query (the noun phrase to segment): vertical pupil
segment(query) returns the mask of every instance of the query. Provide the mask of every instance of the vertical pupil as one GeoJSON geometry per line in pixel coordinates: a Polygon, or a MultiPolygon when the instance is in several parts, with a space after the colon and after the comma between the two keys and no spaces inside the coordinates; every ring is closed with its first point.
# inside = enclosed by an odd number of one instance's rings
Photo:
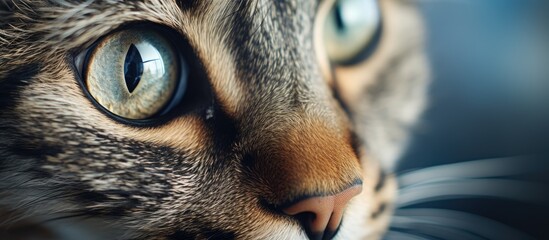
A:
{"type": "Polygon", "coordinates": [[[341,6],[340,3],[336,3],[334,11],[335,13],[335,19],[337,28],[339,32],[341,32],[345,30],[345,24],[343,19],[341,6]]]}
{"type": "Polygon", "coordinates": [[[128,51],[125,59],[124,68],[124,75],[127,88],[131,94],[134,91],[138,84],[143,73],[143,62],[140,54],[138,50],[132,43],[128,51]]]}

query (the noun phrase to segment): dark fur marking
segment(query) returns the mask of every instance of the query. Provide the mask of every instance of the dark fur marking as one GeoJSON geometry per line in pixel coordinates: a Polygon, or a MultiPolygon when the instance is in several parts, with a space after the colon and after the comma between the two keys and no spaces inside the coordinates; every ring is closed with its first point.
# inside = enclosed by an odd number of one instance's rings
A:
{"type": "Polygon", "coordinates": [[[191,11],[197,9],[202,1],[198,0],[176,0],[176,4],[184,11],[191,11]]]}
{"type": "MultiPolygon", "coordinates": [[[[106,207],[101,209],[93,209],[85,212],[82,216],[99,216],[118,217],[122,217],[131,215],[133,213],[132,209],[134,209],[139,205],[139,201],[135,199],[128,199],[128,200],[115,206],[106,207]]],[[[151,210],[153,209],[149,209],[147,210],[151,210]]]]}
{"type": "Polygon", "coordinates": [[[96,203],[103,202],[108,200],[108,197],[104,194],[93,191],[86,191],[77,195],[76,198],[80,201],[84,201],[96,203]]]}
{"type": "Polygon", "coordinates": [[[0,109],[4,109],[15,106],[16,99],[18,99],[20,89],[25,87],[30,84],[29,80],[31,79],[39,73],[41,66],[36,63],[33,63],[21,66],[20,66],[12,70],[0,80],[0,89],[2,90],[2,94],[0,94],[0,109]]]}
{"type": "Polygon", "coordinates": [[[379,192],[383,187],[385,184],[385,183],[387,176],[385,172],[386,171],[380,170],[379,173],[378,179],[374,189],[376,191],[374,192],[379,192]]]}
{"type": "Polygon", "coordinates": [[[239,132],[236,127],[236,121],[223,111],[220,105],[215,104],[214,109],[213,117],[205,122],[211,131],[214,136],[213,139],[214,149],[217,151],[216,154],[221,155],[227,154],[230,150],[230,146],[232,146],[239,134],[239,132]]]}
{"type": "MultiPolygon", "coordinates": [[[[15,6],[15,4],[11,1],[0,1],[0,19],[5,19],[10,18],[13,14],[15,6]]],[[[8,21],[4,21],[0,22],[0,29],[6,29],[5,25],[6,26],[8,25],[8,21]]]]}
{"type": "Polygon", "coordinates": [[[12,146],[8,147],[9,151],[16,155],[24,157],[28,157],[42,159],[48,156],[54,156],[63,152],[63,147],[55,145],[47,145],[42,142],[39,144],[22,141],[26,138],[21,138],[21,141],[14,142],[12,146]]]}
{"type": "Polygon", "coordinates": [[[371,216],[372,218],[376,218],[380,216],[387,208],[387,204],[386,203],[382,203],[376,211],[372,212],[371,216]]]}
{"type": "MultiPolygon", "coordinates": [[[[260,29],[252,29],[253,24],[248,18],[245,13],[249,6],[242,2],[236,6],[234,12],[227,17],[232,17],[230,27],[231,25],[231,37],[232,41],[228,43],[231,48],[237,54],[235,57],[235,62],[237,66],[237,69],[257,69],[255,68],[249,68],[251,67],[241,68],[250,64],[249,59],[255,59],[256,56],[252,54],[251,50],[243,48],[243,45],[251,40],[251,36],[255,35],[260,29]]],[[[246,80],[245,78],[241,78],[242,80],[246,80]]]]}
{"type": "Polygon", "coordinates": [[[110,211],[105,212],[106,215],[111,216],[124,216],[131,213],[132,212],[131,210],[138,206],[140,202],[136,199],[129,199],[121,205],[117,207],[111,208],[110,211]]]}
{"type": "MultiPolygon", "coordinates": [[[[139,200],[130,197],[135,194],[134,193],[115,190],[111,191],[103,191],[99,192],[95,191],[82,191],[79,189],[85,189],[88,187],[82,186],[73,186],[74,190],[79,193],[74,195],[74,201],[81,204],[81,203],[85,202],[89,204],[107,203],[108,202],[110,206],[105,208],[97,209],[90,209],[86,210],[84,216],[88,215],[97,216],[102,216],[119,217],[126,216],[132,213],[132,209],[134,209],[141,204],[139,200]],[[124,198],[124,200],[114,200],[108,197],[108,195],[113,195],[124,198]]],[[[154,210],[153,208],[148,210],[154,210]]]]}
{"type": "Polygon", "coordinates": [[[188,233],[190,232],[180,231],[176,231],[176,232],[172,234],[167,236],[167,239],[172,240],[184,240],[195,239],[197,238],[196,234],[188,233]]]}
{"type": "Polygon", "coordinates": [[[242,166],[251,169],[255,166],[255,158],[252,154],[248,153],[242,157],[241,162],[242,166]]]}
{"type": "Polygon", "coordinates": [[[236,238],[235,233],[221,230],[215,229],[202,229],[202,234],[206,239],[219,240],[231,240],[236,238]]]}
{"type": "MultiPolygon", "coordinates": [[[[257,5],[260,3],[253,5],[243,1],[234,6],[235,10],[227,17],[230,17],[231,35],[231,41],[227,43],[234,52],[234,58],[236,69],[238,69],[237,76],[237,80],[245,82],[248,85],[253,85],[260,89],[275,86],[279,87],[285,81],[272,81],[267,64],[264,63],[270,62],[272,66],[276,66],[282,58],[278,59],[268,59],[264,52],[255,51],[254,47],[261,46],[265,42],[271,41],[271,36],[267,33],[261,27],[255,28],[252,20],[256,18],[267,18],[267,16],[255,16],[259,12],[261,8],[269,7],[276,2],[265,2],[268,6],[257,5]],[[246,12],[251,10],[252,8],[254,16],[248,16],[246,12]],[[261,35],[264,42],[258,41],[256,35],[261,35]]],[[[261,94],[276,94],[276,90],[272,92],[264,92],[261,94]]],[[[290,72],[295,70],[287,69],[290,72]]],[[[263,19],[261,23],[263,26],[263,19]]]]}

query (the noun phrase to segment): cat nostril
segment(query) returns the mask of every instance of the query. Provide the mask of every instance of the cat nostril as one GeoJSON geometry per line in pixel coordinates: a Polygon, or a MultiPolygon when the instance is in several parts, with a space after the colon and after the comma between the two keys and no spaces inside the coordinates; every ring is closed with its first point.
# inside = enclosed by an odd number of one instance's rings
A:
{"type": "Polygon", "coordinates": [[[339,227],[343,214],[345,208],[350,199],[359,194],[362,190],[362,185],[356,185],[334,195],[314,197],[307,198],[299,201],[284,209],[283,212],[298,219],[304,228],[309,238],[313,240],[331,239],[339,227]]]}

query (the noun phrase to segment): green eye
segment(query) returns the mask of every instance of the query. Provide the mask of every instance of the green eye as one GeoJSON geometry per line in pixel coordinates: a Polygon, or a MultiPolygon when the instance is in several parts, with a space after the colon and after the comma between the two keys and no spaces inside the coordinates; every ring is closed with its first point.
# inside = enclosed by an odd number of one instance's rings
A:
{"type": "Polygon", "coordinates": [[[350,63],[359,61],[366,55],[371,46],[375,45],[376,38],[379,34],[381,22],[380,12],[377,0],[336,0],[333,8],[327,17],[324,28],[324,40],[325,46],[328,56],[332,62],[341,63],[350,63]]]}
{"type": "Polygon", "coordinates": [[[186,88],[188,75],[187,70],[187,65],[174,46],[158,29],[142,27],[144,28],[132,28],[116,32],[102,39],[86,57],[86,71],[84,72],[85,86],[96,102],[111,113],[124,119],[137,120],[148,119],[168,111],[182,98],[186,88]]]}

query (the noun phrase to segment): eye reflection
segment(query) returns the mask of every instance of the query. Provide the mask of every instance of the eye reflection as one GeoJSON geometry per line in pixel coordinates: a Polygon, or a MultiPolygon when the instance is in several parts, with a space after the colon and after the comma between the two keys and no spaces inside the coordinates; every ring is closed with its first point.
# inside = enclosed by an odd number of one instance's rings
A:
{"type": "Polygon", "coordinates": [[[187,74],[186,62],[180,56],[170,41],[160,32],[153,29],[141,28],[132,28],[111,34],[98,43],[87,59],[86,86],[90,94],[100,105],[111,113],[123,118],[136,120],[147,119],[166,112],[178,103],[184,94],[186,88],[187,74]]]}
{"type": "Polygon", "coordinates": [[[124,76],[127,88],[131,94],[139,82],[143,73],[143,62],[140,54],[135,45],[131,44],[130,48],[128,50],[125,61],[124,66],[124,76]]]}
{"type": "Polygon", "coordinates": [[[143,75],[147,75],[152,81],[163,78],[165,71],[165,66],[161,56],[157,49],[149,43],[143,42],[135,44],[131,44],[127,53],[124,65],[124,76],[127,87],[130,93],[132,93],[138,85],[143,75]]]}

